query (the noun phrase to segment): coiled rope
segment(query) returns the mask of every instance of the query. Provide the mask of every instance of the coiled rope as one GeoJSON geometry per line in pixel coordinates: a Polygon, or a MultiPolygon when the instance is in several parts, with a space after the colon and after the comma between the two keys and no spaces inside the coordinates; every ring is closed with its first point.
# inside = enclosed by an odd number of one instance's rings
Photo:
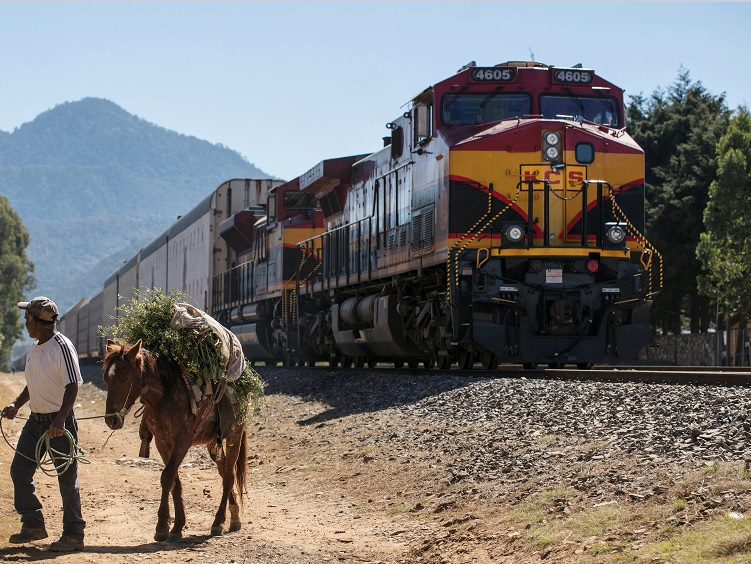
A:
{"type": "MultiPolygon", "coordinates": [[[[68,440],[70,447],[68,453],[62,452],[55,449],[50,445],[51,438],[46,430],[40,437],[36,444],[34,459],[23,453],[19,452],[9,441],[2,426],[2,418],[0,418],[0,431],[6,443],[18,454],[24,458],[36,464],[37,468],[49,476],[58,476],[62,474],[76,461],[82,464],[88,464],[91,462],[83,457],[90,452],[82,449],[76,442],[72,434],[68,429],[64,429],[64,435],[68,440]]],[[[22,419],[28,419],[17,415],[15,418],[22,419]]]]}
{"type": "MultiPolygon", "coordinates": [[[[2,426],[3,417],[0,417],[0,434],[11,449],[24,458],[35,463],[37,468],[47,475],[56,477],[62,474],[76,461],[82,464],[90,464],[89,460],[83,457],[91,453],[79,446],[69,429],[64,429],[64,435],[68,440],[70,448],[68,453],[58,451],[51,446],[50,441],[49,431],[45,431],[36,443],[34,459],[18,451],[8,439],[2,426]]],[[[115,413],[79,418],[77,420],[82,420],[104,418],[112,415],[123,419],[132,406],[115,413]]],[[[28,420],[28,418],[15,415],[14,419],[28,420]]],[[[102,448],[106,445],[114,430],[108,437],[102,448]]]]}

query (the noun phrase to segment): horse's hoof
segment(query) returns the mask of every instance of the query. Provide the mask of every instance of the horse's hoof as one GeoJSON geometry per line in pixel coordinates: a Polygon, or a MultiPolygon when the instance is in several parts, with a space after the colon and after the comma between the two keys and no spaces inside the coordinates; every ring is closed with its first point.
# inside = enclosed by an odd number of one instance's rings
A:
{"type": "Polygon", "coordinates": [[[169,534],[168,538],[168,542],[177,543],[183,542],[182,541],[182,536],[180,532],[175,533],[175,532],[169,534]]]}
{"type": "Polygon", "coordinates": [[[228,532],[235,532],[241,530],[241,522],[239,521],[232,521],[229,528],[228,532]]]}
{"type": "Polygon", "coordinates": [[[211,528],[211,536],[219,536],[223,535],[223,527],[219,526],[215,526],[211,528]]]}
{"type": "Polygon", "coordinates": [[[154,538],[155,542],[163,542],[167,540],[169,536],[167,532],[156,532],[154,538]]]}

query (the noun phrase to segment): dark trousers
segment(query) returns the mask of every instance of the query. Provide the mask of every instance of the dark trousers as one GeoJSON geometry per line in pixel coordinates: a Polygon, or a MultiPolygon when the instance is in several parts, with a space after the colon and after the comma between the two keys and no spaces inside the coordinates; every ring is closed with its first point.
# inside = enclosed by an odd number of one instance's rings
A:
{"type": "MultiPolygon", "coordinates": [[[[27,421],[22,430],[11,466],[11,475],[14,485],[14,503],[16,511],[21,515],[22,528],[41,528],[45,526],[41,503],[36,495],[34,477],[37,466],[35,459],[35,452],[37,443],[44,432],[49,430],[53,417],[49,416],[46,420],[35,420],[32,415],[27,421]]],[[[62,500],[63,516],[63,533],[80,537],[84,534],[85,522],[82,517],[78,477],[78,463],[76,459],[57,479],[62,500]]],[[[50,439],[50,447],[61,453],[69,454],[72,446],[66,434],[62,436],[50,439]]],[[[66,417],[65,427],[72,435],[77,444],[77,422],[72,411],[66,417]]],[[[64,459],[57,455],[55,462],[56,466],[60,465],[64,459]]]]}

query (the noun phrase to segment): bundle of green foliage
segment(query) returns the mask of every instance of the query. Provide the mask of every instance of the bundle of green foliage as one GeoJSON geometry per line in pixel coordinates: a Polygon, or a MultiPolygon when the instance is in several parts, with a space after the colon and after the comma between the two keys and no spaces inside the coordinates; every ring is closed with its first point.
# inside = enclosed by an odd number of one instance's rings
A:
{"type": "MultiPolygon", "coordinates": [[[[177,304],[187,301],[187,296],[177,290],[167,295],[161,289],[136,291],[130,302],[118,308],[118,317],[115,325],[99,329],[102,335],[112,334],[118,342],[132,344],[141,340],[144,347],[153,353],[174,361],[185,371],[196,378],[196,384],[209,393],[225,379],[225,368],[227,360],[222,356],[220,341],[208,325],[200,325],[190,328],[174,329],[170,325],[177,304]]],[[[247,422],[251,411],[260,407],[264,396],[264,384],[259,374],[246,362],[242,375],[235,381],[226,381],[237,399],[236,413],[243,422],[247,422]]]]}

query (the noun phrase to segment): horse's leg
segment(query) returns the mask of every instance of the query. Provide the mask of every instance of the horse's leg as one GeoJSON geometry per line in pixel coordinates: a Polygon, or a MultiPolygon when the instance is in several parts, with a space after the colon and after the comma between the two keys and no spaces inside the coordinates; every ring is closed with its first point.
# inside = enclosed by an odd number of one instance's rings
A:
{"type": "Polygon", "coordinates": [[[186,522],[186,518],[179,472],[175,476],[175,480],[172,490],[172,494],[175,517],[173,527],[167,539],[171,542],[179,542],[182,538],[182,530],[186,522]]]}
{"type": "Polygon", "coordinates": [[[222,478],[222,486],[223,488],[221,500],[211,528],[211,536],[218,536],[224,533],[223,526],[226,519],[226,509],[228,497],[228,491],[227,484],[229,479],[230,491],[234,481],[234,476],[227,475],[234,470],[234,466],[228,462],[228,450],[227,443],[230,441],[225,441],[225,451],[222,455],[217,457],[218,459],[216,463],[219,473],[222,478]]]}
{"type": "MultiPolygon", "coordinates": [[[[177,479],[177,473],[179,466],[191,445],[191,436],[185,431],[179,435],[171,449],[157,437],[156,443],[165,465],[160,480],[162,491],[155,534],[154,539],[159,542],[168,540],[169,520],[170,513],[169,506],[169,498],[177,479]]],[[[172,531],[171,535],[180,535],[185,522],[184,507],[180,498],[179,507],[176,502],[176,511],[175,526],[172,531]],[[183,514],[177,516],[178,506],[183,514]],[[179,518],[181,519],[180,528],[177,530],[179,518]]],[[[178,495],[182,494],[181,486],[178,485],[178,495]]]]}
{"type": "Polygon", "coordinates": [[[139,457],[144,458],[150,458],[150,445],[153,435],[146,424],[146,423],[142,418],[139,428],[139,437],[141,440],[141,444],[139,452],[139,457]]]}
{"type": "MultiPolygon", "coordinates": [[[[236,425],[225,442],[225,452],[217,464],[219,472],[222,477],[223,491],[221,501],[211,529],[211,535],[223,535],[223,525],[226,519],[226,512],[228,501],[230,510],[230,525],[229,532],[240,530],[241,526],[239,511],[239,506],[234,488],[236,479],[236,466],[239,462],[239,458],[244,439],[244,428],[240,425],[236,425]]],[[[245,459],[241,463],[246,464],[245,459]]]]}
{"type": "Polygon", "coordinates": [[[234,487],[231,491],[229,500],[230,516],[231,514],[229,532],[234,532],[241,529],[240,512],[240,505],[238,502],[238,496],[242,501],[247,474],[247,460],[248,456],[247,447],[247,435],[244,426],[239,426],[240,431],[238,434],[238,455],[235,461],[235,485],[238,490],[236,494],[234,487]]]}

